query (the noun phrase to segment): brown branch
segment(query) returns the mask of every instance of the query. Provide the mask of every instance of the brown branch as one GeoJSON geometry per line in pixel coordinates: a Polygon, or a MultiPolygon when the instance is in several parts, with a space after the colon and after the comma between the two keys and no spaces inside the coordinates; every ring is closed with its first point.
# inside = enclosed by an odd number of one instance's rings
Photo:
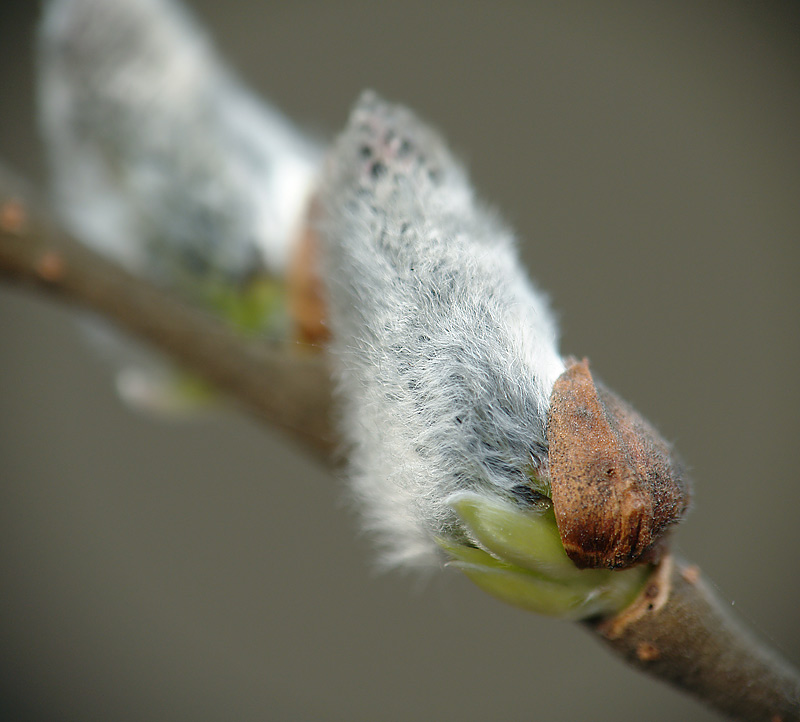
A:
{"type": "Polygon", "coordinates": [[[592,630],[615,652],[636,668],[678,687],[733,718],[755,722],[788,722],[800,720],[800,679],[796,671],[774,651],[768,649],[735,619],[702,579],[698,568],[666,557],[638,599],[627,609],[616,617],[591,625],[592,630]]]}
{"type": "MultiPolygon", "coordinates": [[[[331,381],[322,354],[308,355],[291,347],[244,339],[222,323],[124,271],[62,232],[20,181],[0,168],[0,280],[29,287],[96,312],[202,375],[264,421],[279,428],[322,461],[331,462],[335,437],[330,424],[331,381]]],[[[724,713],[741,720],[771,722],[800,722],[800,678],[795,670],[735,622],[699,578],[696,568],[673,565],[667,556],[638,600],[616,617],[588,625],[592,632],[630,664],[694,695],[724,713]]]]}
{"type": "Polygon", "coordinates": [[[194,370],[258,417],[288,433],[318,457],[329,459],[333,441],[329,413],[331,393],[330,377],[322,354],[310,354],[295,347],[244,338],[215,318],[178,300],[162,290],[130,274],[69,236],[58,227],[22,181],[0,167],[0,280],[32,288],[100,314],[131,334],[150,343],[186,367],[194,370]]]}

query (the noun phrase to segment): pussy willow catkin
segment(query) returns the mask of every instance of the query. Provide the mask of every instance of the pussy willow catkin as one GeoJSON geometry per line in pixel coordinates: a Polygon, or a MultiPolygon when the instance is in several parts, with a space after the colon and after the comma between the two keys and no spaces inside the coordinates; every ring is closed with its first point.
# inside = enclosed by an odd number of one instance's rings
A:
{"type": "Polygon", "coordinates": [[[386,103],[370,92],[363,94],[327,160],[320,191],[323,264],[331,309],[332,349],[337,371],[353,488],[369,528],[376,534],[386,565],[421,565],[437,559],[436,537],[458,534],[456,516],[446,501],[457,491],[475,490],[506,498],[529,499],[532,473],[546,455],[545,425],[550,392],[564,365],[556,349],[556,329],[545,300],[521,270],[510,231],[475,198],[467,176],[438,134],[406,109],[386,103]]]}

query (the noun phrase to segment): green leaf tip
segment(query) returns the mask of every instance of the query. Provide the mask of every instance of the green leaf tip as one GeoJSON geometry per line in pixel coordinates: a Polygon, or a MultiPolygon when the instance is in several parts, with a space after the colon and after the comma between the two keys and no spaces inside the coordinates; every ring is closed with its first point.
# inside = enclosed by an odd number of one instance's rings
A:
{"type": "Polygon", "coordinates": [[[263,277],[250,282],[245,288],[223,283],[209,284],[206,293],[212,308],[218,312],[235,328],[243,333],[252,335],[269,330],[275,332],[280,330],[274,327],[279,326],[285,313],[285,287],[280,281],[263,277]]]}
{"type": "Polygon", "coordinates": [[[568,557],[562,545],[552,508],[530,510],[521,508],[511,502],[473,492],[461,492],[450,498],[449,503],[457,514],[474,546],[442,539],[436,541],[452,560],[451,565],[461,570],[479,587],[508,603],[537,613],[573,620],[616,613],[625,607],[639,592],[650,571],[642,566],[622,571],[578,569],[568,557]]]}

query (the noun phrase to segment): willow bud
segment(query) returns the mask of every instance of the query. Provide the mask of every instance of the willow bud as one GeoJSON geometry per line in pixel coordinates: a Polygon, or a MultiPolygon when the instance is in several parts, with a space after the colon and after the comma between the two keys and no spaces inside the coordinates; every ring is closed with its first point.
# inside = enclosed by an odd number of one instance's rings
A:
{"type": "Polygon", "coordinates": [[[673,457],[669,446],[652,426],[618,396],[593,380],[586,360],[579,363],[573,360],[555,383],[551,396],[548,418],[549,471],[555,517],[567,555],[580,568],[625,568],[638,563],[658,561],[665,535],[687,512],[690,497],[689,486],[673,457]]]}

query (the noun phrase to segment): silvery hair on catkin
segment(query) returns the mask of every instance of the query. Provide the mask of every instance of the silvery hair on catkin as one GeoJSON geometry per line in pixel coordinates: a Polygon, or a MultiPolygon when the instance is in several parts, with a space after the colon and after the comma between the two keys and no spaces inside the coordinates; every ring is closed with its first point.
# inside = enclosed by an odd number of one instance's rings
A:
{"type": "Polygon", "coordinates": [[[72,234],[133,270],[173,288],[181,276],[196,281],[206,276],[234,282],[259,272],[284,273],[291,241],[301,220],[323,154],[320,147],[293,127],[276,109],[253,96],[224,65],[204,32],[184,8],[171,0],[46,0],[39,29],[38,48],[40,114],[58,209],[72,234]]]}
{"type": "MultiPolygon", "coordinates": [[[[41,128],[49,161],[54,204],[64,225],[77,238],[141,276],[233,323],[232,305],[247,303],[247,293],[267,282],[279,286],[285,278],[292,244],[304,221],[308,200],[320,169],[323,148],[292,125],[277,109],[257,98],[229,71],[203,30],[175,0],[46,0],[38,34],[38,84],[41,128]]],[[[117,384],[121,396],[138,409],[181,417],[209,406],[187,388],[185,374],[162,362],[161,358],[94,321],[84,324],[97,347],[118,367],[117,384]]],[[[281,318],[266,312],[257,322],[265,333],[281,327],[281,318]]]]}
{"type": "MultiPolygon", "coordinates": [[[[341,402],[341,430],[348,448],[353,495],[380,544],[384,564],[422,566],[438,559],[436,536],[458,537],[460,531],[447,500],[465,490],[520,500],[531,489],[531,473],[546,456],[545,424],[550,390],[565,367],[557,351],[556,328],[545,301],[521,270],[510,231],[475,199],[467,177],[438,134],[405,109],[387,104],[368,92],[359,101],[342,136],[327,156],[319,193],[322,268],[330,309],[333,357],[341,402]]],[[[71,232],[133,270],[189,296],[207,280],[235,285],[262,271],[277,277],[285,274],[292,241],[318,177],[323,151],[270,106],[255,99],[218,58],[206,36],[173,0],[47,0],[39,37],[41,115],[59,210],[71,232]]]]}
{"type": "Polygon", "coordinates": [[[545,423],[551,388],[565,367],[557,351],[557,331],[545,300],[521,270],[512,235],[494,215],[475,200],[465,172],[449,152],[440,136],[405,108],[389,105],[370,92],[363,94],[326,161],[320,193],[323,264],[330,306],[332,346],[353,488],[369,530],[377,536],[384,564],[422,566],[438,560],[436,536],[457,534],[456,517],[446,502],[456,491],[471,490],[506,498],[523,497],[531,482],[531,469],[546,456],[545,423]]]}

